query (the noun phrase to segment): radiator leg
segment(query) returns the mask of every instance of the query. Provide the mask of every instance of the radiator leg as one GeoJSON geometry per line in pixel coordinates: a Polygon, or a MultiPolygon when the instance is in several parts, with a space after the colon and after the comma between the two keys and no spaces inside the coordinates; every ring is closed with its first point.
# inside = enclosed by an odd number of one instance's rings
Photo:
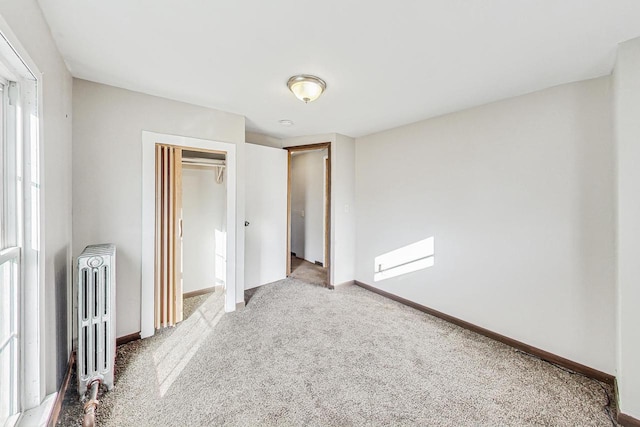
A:
{"type": "Polygon", "coordinates": [[[84,408],[84,416],[82,426],[85,427],[95,427],[95,415],[97,407],[99,404],[97,397],[98,391],[101,384],[101,380],[94,380],[90,385],[90,393],[89,400],[85,403],[84,408]]]}

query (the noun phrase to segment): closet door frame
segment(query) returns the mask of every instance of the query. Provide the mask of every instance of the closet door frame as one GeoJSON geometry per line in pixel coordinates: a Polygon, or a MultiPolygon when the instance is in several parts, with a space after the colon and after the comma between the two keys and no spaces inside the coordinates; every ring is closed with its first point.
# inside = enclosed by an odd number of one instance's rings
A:
{"type": "Polygon", "coordinates": [[[156,265],[155,260],[156,220],[156,144],[172,146],[191,151],[205,151],[225,154],[226,163],[227,197],[226,203],[227,209],[227,252],[225,297],[225,312],[236,311],[237,300],[243,300],[244,283],[243,278],[243,260],[236,256],[243,251],[244,229],[238,226],[237,211],[242,208],[236,206],[237,194],[237,144],[143,131],[142,136],[142,205],[141,268],[140,336],[144,338],[154,335],[155,331],[155,279],[156,265]]]}

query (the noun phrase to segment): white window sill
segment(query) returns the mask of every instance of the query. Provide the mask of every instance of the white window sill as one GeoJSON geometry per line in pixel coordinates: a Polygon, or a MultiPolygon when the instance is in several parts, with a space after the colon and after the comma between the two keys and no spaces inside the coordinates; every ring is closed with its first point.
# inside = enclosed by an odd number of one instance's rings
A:
{"type": "Polygon", "coordinates": [[[28,410],[22,413],[14,424],[9,423],[8,426],[25,427],[46,427],[52,412],[58,392],[46,396],[42,403],[37,407],[28,410]]]}

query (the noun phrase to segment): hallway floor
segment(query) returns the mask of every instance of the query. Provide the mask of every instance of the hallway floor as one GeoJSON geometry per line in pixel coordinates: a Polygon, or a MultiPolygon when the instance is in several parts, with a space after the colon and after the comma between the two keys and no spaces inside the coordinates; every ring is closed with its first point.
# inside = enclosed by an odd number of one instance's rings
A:
{"type": "Polygon", "coordinates": [[[327,269],[303,259],[291,256],[291,273],[290,277],[303,281],[307,283],[320,285],[325,287],[328,285],[327,274],[327,269]]]}

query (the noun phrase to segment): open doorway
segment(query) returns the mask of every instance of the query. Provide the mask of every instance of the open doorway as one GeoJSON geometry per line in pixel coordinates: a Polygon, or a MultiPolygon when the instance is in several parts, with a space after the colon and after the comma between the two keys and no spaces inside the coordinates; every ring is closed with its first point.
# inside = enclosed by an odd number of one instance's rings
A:
{"type": "Polygon", "coordinates": [[[330,287],[330,231],[331,167],[331,150],[330,143],[308,145],[292,147],[287,147],[289,157],[288,166],[288,256],[287,275],[307,282],[330,287]]]}
{"type": "Polygon", "coordinates": [[[191,150],[182,150],[182,248],[182,276],[183,320],[188,318],[204,301],[214,296],[222,298],[226,277],[226,182],[225,177],[226,155],[222,153],[191,150]]]}
{"type": "MultiPolygon", "coordinates": [[[[160,238],[177,235],[176,230],[180,230],[180,224],[169,220],[168,225],[173,224],[173,233],[163,232],[164,223],[158,220],[158,201],[165,197],[172,201],[171,195],[163,195],[158,192],[160,175],[156,171],[166,169],[159,166],[157,152],[159,145],[169,149],[191,151],[220,153],[225,155],[226,219],[226,230],[224,304],[224,312],[235,311],[238,298],[242,298],[243,282],[236,284],[238,266],[236,260],[237,237],[239,225],[236,220],[236,172],[237,156],[235,144],[223,142],[142,131],[142,233],[141,237],[142,253],[142,287],[140,309],[141,329],[140,333],[142,338],[150,337],[155,334],[156,329],[168,325],[157,318],[158,314],[172,303],[176,314],[175,304],[181,303],[182,290],[176,292],[174,287],[163,288],[166,284],[158,279],[164,277],[168,269],[163,269],[163,264],[158,252],[159,245],[164,243],[160,238]]],[[[174,209],[179,203],[174,195],[174,203],[169,205],[174,209]]],[[[180,280],[176,280],[172,286],[182,286],[181,275],[180,280]]],[[[181,172],[182,164],[181,160],[182,152],[179,151],[180,160],[179,167],[181,172]]],[[[176,263],[167,263],[174,267],[176,263]]],[[[174,157],[174,166],[177,164],[174,157]]],[[[180,208],[182,204],[180,195],[180,208]]]]}
{"type": "Polygon", "coordinates": [[[201,299],[188,299],[212,293],[218,287],[221,298],[226,284],[226,190],[225,185],[226,152],[193,149],[156,143],[156,160],[155,275],[155,329],[173,326],[187,318],[195,309],[201,299]]]}

